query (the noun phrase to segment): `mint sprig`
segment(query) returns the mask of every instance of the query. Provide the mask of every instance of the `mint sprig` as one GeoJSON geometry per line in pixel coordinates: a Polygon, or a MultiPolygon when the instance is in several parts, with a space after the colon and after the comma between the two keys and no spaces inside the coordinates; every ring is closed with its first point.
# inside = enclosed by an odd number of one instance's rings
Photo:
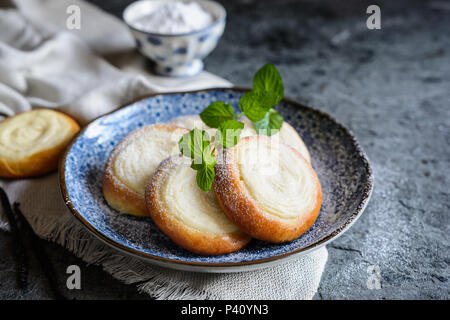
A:
{"type": "Polygon", "coordinates": [[[279,132],[279,130],[282,126],[283,121],[283,117],[275,110],[274,109],[270,109],[261,120],[258,121],[253,123],[255,128],[258,133],[263,134],[270,136],[279,132]]]}
{"type": "Polygon", "coordinates": [[[225,121],[234,119],[234,111],[232,106],[222,101],[216,101],[211,104],[200,113],[200,117],[203,122],[208,126],[212,128],[217,128],[225,121]]]}
{"type": "Polygon", "coordinates": [[[210,142],[210,138],[208,134],[205,130],[200,130],[196,128],[187,133],[183,135],[178,144],[180,152],[185,156],[190,157],[193,161],[194,164],[201,164],[203,161],[203,153],[204,149],[208,146],[210,142]]]}
{"type": "Polygon", "coordinates": [[[275,66],[271,64],[267,64],[258,70],[254,77],[253,82],[253,91],[263,93],[269,93],[271,99],[270,103],[272,107],[277,105],[280,102],[284,95],[284,87],[281,76],[275,66]]]}
{"type": "Polygon", "coordinates": [[[206,192],[210,190],[211,189],[215,174],[214,167],[215,166],[203,166],[197,171],[196,178],[197,184],[200,188],[201,189],[206,192]]]}
{"type": "Polygon", "coordinates": [[[179,149],[182,154],[192,159],[191,168],[197,171],[196,180],[199,187],[204,191],[210,191],[215,174],[214,167],[216,163],[215,153],[219,146],[223,146],[223,148],[229,148],[234,146],[238,143],[244,124],[244,123],[237,120],[244,114],[253,124],[257,132],[263,134],[270,136],[278,131],[282,127],[283,119],[281,115],[273,109],[281,100],[284,95],[284,88],[281,76],[275,66],[271,64],[267,64],[258,70],[253,79],[253,90],[244,94],[239,101],[239,109],[243,112],[236,115],[231,105],[222,101],[216,101],[211,104],[200,113],[200,117],[207,126],[217,129],[213,143],[206,131],[195,128],[181,138],[179,142],[179,149]]]}
{"type": "Polygon", "coordinates": [[[234,120],[228,120],[222,123],[221,123],[218,129],[215,137],[218,142],[225,148],[229,148],[234,146],[239,142],[241,132],[245,125],[241,122],[234,120]]]}
{"type": "Polygon", "coordinates": [[[275,66],[271,64],[267,64],[258,70],[253,79],[253,90],[243,95],[239,103],[239,107],[247,117],[253,124],[258,133],[271,136],[274,133],[279,131],[283,123],[283,119],[281,115],[273,109],[281,100],[284,95],[284,87],[281,76],[275,66]]]}
{"type": "Polygon", "coordinates": [[[270,99],[269,95],[264,92],[259,92],[251,91],[244,94],[241,98],[239,102],[239,106],[240,110],[244,113],[247,118],[253,122],[261,120],[272,106],[270,103],[270,99]]]}
{"type": "Polygon", "coordinates": [[[195,128],[182,136],[178,143],[180,152],[184,155],[192,159],[191,168],[197,171],[197,175],[196,178],[198,186],[205,191],[209,191],[212,185],[212,182],[214,178],[214,167],[216,163],[216,159],[214,155],[214,148],[206,131],[195,128]]]}

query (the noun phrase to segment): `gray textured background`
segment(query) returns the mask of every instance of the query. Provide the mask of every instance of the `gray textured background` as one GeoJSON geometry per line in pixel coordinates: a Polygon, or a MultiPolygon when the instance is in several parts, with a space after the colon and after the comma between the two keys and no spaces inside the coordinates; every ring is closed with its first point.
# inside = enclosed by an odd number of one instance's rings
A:
{"type": "MultiPolygon", "coordinates": [[[[370,202],[364,214],[348,232],[328,246],[329,258],[316,299],[448,299],[450,290],[449,280],[450,246],[449,241],[450,169],[450,1],[311,1],[279,0],[275,1],[229,0],[223,1],[228,13],[226,32],[218,47],[205,61],[208,70],[242,86],[250,86],[254,71],[267,62],[275,63],[282,74],[286,89],[286,96],[329,113],[353,130],[370,159],[375,173],[375,188],[370,202]],[[382,14],[382,30],[368,30],[365,25],[368,4],[379,4],[382,14]],[[376,264],[381,270],[381,290],[370,290],[366,288],[367,268],[376,264]]],[[[49,243],[46,249],[56,267],[61,287],[65,288],[65,268],[71,264],[78,264],[82,270],[82,291],[63,291],[68,297],[77,299],[118,298],[148,298],[135,292],[135,287],[121,284],[97,267],[87,265],[60,247],[49,243]]],[[[20,294],[15,288],[11,235],[0,231],[0,299],[37,299],[50,297],[39,267],[32,264],[30,289],[20,294]]],[[[96,1],[92,2],[118,16],[129,1],[96,1]]]]}

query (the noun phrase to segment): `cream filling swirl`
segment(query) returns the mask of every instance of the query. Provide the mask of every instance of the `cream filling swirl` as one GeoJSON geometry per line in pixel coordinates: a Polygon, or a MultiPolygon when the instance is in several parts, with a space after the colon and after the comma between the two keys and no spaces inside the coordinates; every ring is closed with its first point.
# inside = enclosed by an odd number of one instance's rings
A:
{"type": "Polygon", "coordinates": [[[196,181],[196,172],[188,166],[183,165],[179,165],[169,171],[167,176],[160,190],[163,201],[167,209],[167,213],[172,215],[184,224],[203,232],[207,232],[217,234],[225,234],[234,232],[239,230],[225,215],[221,209],[216,199],[212,190],[205,192],[198,187],[196,181]]]}
{"type": "Polygon", "coordinates": [[[264,212],[282,219],[295,219],[303,212],[314,209],[317,195],[317,187],[315,177],[309,167],[309,164],[301,159],[291,148],[283,144],[277,143],[271,139],[265,139],[263,140],[254,140],[250,143],[245,143],[238,145],[236,157],[241,180],[250,195],[264,212]]]}
{"type": "Polygon", "coordinates": [[[147,183],[160,163],[169,156],[179,153],[178,142],[184,132],[183,129],[175,131],[153,128],[143,128],[134,136],[130,137],[130,141],[123,146],[116,157],[113,161],[113,173],[121,182],[143,197],[145,192],[145,188],[147,183]]]}
{"type": "Polygon", "coordinates": [[[40,110],[38,111],[28,112],[14,116],[0,123],[0,156],[5,159],[11,159],[24,158],[45,150],[50,149],[64,142],[70,129],[65,120],[61,115],[53,111],[47,110],[40,110]]]}

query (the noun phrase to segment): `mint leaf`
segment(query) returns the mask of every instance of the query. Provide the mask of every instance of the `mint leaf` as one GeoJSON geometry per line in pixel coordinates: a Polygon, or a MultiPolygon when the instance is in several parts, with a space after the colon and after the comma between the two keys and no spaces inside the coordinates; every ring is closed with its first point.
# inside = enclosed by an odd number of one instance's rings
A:
{"type": "Polygon", "coordinates": [[[196,163],[193,160],[190,167],[195,170],[201,170],[204,165],[213,166],[215,166],[216,162],[216,159],[214,155],[211,150],[212,149],[212,145],[210,144],[204,148],[202,155],[202,160],[200,163],[196,163]]]}
{"type": "Polygon", "coordinates": [[[253,84],[253,91],[262,93],[266,92],[270,92],[270,108],[276,105],[280,102],[284,95],[284,87],[281,76],[276,68],[273,64],[267,64],[258,70],[254,77],[253,84]]]}
{"type": "Polygon", "coordinates": [[[194,162],[193,160],[190,167],[195,170],[199,170],[201,169],[203,165],[202,163],[198,164],[194,163],[194,162]]]}
{"type": "Polygon", "coordinates": [[[273,109],[270,109],[266,114],[263,119],[260,120],[256,122],[254,122],[254,126],[256,130],[258,133],[262,133],[269,136],[276,133],[281,129],[283,122],[283,118],[278,112],[273,109]]]}
{"type": "Polygon", "coordinates": [[[201,164],[203,159],[203,152],[206,147],[210,144],[210,140],[209,136],[206,131],[195,128],[182,136],[178,143],[180,152],[185,156],[189,157],[189,158],[193,159],[193,164],[201,164]]]}
{"type": "Polygon", "coordinates": [[[212,128],[218,128],[223,121],[234,119],[234,111],[231,105],[227,104],[222,101],[216,101],[211,104],[200,113],[200,117],[203,122],[208,126],[212,128]]]}
{"type": "Polygon", "coordinates": [[[228,148],[232,147],[238,143],[242,129],[244,128],[244,123],[234,120],[229,120],[222,123],[219,127],[217,131],[216,136],[217,141],[222,144],[224,148],[228,148]]]}
{"type": "Polygon", "coordinates": [[[215,173],[214,171],[214,167],[216,163],[213,146],[210,141],[209,135],[205,131],[194,128],[193,130],[183,135],[179,141],[179,149],[182,154],[189,157],[193,160],[191,164],[191,168],[197,171],[196,179],[198,185],[202,190],[206,191],[210,190],[215,173]]]}
{"type": "Polygon", "coordinates": [[[253,122],[259,121],[263,118],[268,110],[272,107],[270,104],[270,93],[260,93],[253,91],[251,91],[244,94],[241,98],[239,102],[239,107],[249,119],[253,122]]]}
{"type": "Polygon", "coordinates": [[[208,145],[203,151],[203,162],[205,165],[214,167],[216,163],[216,159],[214,155],[212,150],[213,146],[212,145],[208,145]]]}
{"type": "Polygon", "coordinates": [[[200,188],[201,189],[206,192],[210,190],[214,179],[215,174],[214,170],[214,166],[204,165],[197,172],[196,178],[197,184],[200,188]]]}

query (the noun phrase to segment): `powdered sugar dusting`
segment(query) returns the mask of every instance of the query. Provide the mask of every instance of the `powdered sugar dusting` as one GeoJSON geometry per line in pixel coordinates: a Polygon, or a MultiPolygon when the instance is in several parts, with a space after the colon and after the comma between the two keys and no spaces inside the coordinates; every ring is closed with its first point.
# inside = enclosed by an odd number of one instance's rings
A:
{"type": "Polygon", "coordinates": [[[132,23],[134,27],[140,30],[153,33],[164,34],[180,34],[200,30],[210,25],[213,21],[213,17],[196,2],[186,3],[177,1],[175,2],[167,2],[162,5],[153,12],[142,16],[133,21],[132,23]]]}

